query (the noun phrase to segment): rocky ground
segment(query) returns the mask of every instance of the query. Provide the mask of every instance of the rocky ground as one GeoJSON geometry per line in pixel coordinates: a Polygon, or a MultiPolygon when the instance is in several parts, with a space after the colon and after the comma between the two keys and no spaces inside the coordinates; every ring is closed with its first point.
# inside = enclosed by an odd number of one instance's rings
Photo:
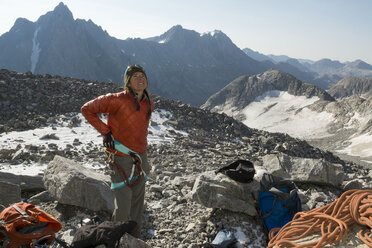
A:
{"type": "MultiPolygon", "coordinates": [[[[248,159],[259,165],[262,156],[281,152],[290,156],[305,158],[321,158],[328,162],[341,164],[350,179],[358,179],[369,178],[369,170],[352,162],[344,161],[330,152],[314,148],[306,142],[281,133],[270,133],[252,129],[228,116],[211,112],[159,97],[153,96],[156,108],[165,109],[173,114],[167,124],[190,135],[186,136],[174,132],[170,134],[175,142],[168,144],[150,145],[148,151],[152,171],[147,184],[145,217],[142,237],[150,247],[185,247],[189,248],[200,247],[208,247],[220,229],[229,229],[244,233],[244,238],[237,247],[264,247],[265,242],[261,225],[258,219],[241,213],[236,213],[221,209],[207,208],[191,200],[191,191],[196,177],[206,171],[215,170],[238,159],[248,159]]],[[[24,130],[58,123],[60,114],[64,114],[73,127],[82,122],[72,112],[79,112],[80,105],[99,95],[120,90],[116,85],[66,78],[17,73],[0,69],[0,100],[1,106],[0,133],[16,130],[24,130]]],[[[21,162],[28,163],[32,162],[47,163],[53,159],[54,155],[60,155],[78,161],[104,162],[101,147],[83,143],[85,149],[78,149],[72,144],[64,149],[57,149],[49,147],[26,147],[26,152],[16,158],[17,149],[0,151],[0,162],[21,162]]],[[[76,207],[59,204],[55,201],[39,201],[39,205],[63,222],[63,231],[68,231],[75,227],[85,218],[98,214],[104,219],[109,219],[109,213],[96,213],[76,207]]],[[[298,185],[302,193],[309,196],[312,208],[333,202],[344,189],[318,185],[304,184],[298,185]]],[[[27,199],[36,192],[23,192],[23,196],[27,199]]]]}

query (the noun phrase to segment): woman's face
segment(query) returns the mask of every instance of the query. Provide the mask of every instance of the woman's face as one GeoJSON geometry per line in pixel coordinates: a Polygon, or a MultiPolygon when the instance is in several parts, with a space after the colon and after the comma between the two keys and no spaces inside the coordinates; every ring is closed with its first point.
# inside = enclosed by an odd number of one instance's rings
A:
{"type": "Polygon", "coordinates": [[[147,88],[147,80],[144,73],[140,72],[135,72],[130,79],[129,85],[133,91],[137,93],[142,92],[147,88]]]}

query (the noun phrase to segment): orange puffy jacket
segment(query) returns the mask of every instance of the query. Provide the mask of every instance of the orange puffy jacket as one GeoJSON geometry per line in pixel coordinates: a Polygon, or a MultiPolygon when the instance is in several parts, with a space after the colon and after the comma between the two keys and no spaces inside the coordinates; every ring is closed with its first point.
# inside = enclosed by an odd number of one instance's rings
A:
{"type": "MultiPolygon", "coordinates": [[[[146,152],[147,146],[147,140],[149,120],[147,118],[147,113],[151,107],[152,112],[154,109],[154,103],[145,97],[140,103],[140,110],[137,111],[133,95],[127,91],[116,93],[111,93],[98,97],[95,99],[84,104],[80,110],[89,123],[99,131],[103,136],[111,131],[115,140],[116,140],[130,149],[139,153],[143,153],[146,152]],[[107,113],[107,124],[100,119],[98,115],[101,113],[107,113]]],[[[126,155],[118,151],[117,155],[126,156],[126,155]]]]}

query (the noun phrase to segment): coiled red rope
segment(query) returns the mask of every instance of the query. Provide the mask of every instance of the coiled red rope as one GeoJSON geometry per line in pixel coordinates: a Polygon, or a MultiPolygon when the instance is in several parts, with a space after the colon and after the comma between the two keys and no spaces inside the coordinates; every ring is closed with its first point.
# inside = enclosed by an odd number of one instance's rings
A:
{"type": "Polygon", "coordinates": [[[328,244],[335,244],[344,238],[354,226],[358,224],[365,227],[358,234],[359,238],[369,247],[372,247],[372,190],[367,189],[365,190],[350,190],[345,192],[335,201],[328,205],[305,212],[300,212],[296,214],[292,220],[280,229],[274,229],[270,231],[269,236],[270,241],[267,248],[291,247],[302,248],[318,248],[323,247],[328,244]],[[320,234],[320,239],[310,242],[302,241],[311,234],[320,234]]]}

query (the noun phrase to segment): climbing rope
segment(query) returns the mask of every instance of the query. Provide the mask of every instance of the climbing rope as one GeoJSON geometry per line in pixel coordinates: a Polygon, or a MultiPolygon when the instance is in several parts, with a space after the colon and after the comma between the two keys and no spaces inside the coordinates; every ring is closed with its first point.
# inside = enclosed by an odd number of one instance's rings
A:
{"type": "Polygon", "coordinates": [[[291,247],[302,248],[318,248],[323,247],[328,244],[335,244],[344,238],[354,226],[358,224],[365,227],[358,234],[359,237],[367,246],[372,247],[372,190],[350,190],[345,192],[335,201],[330,204],[305,212],[298,212],[291,221],[281,228],[272,229],[269,234],[269,243],[267,248],[291,247]],[[320,238],[314,241],[309,242],[303,241],[311,234],[320,234],[320,238]]]}

